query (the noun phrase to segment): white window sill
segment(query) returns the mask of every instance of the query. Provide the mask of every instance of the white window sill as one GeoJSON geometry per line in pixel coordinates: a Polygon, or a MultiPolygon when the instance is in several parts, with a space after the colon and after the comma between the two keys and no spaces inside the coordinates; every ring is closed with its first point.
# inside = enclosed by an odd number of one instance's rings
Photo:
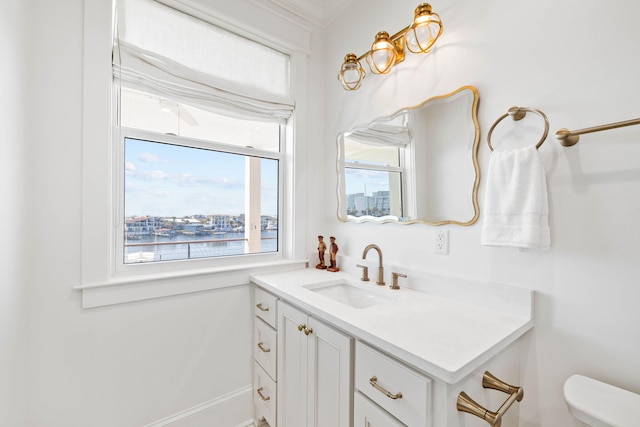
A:
{"type": "Polygon", "coordinates": [[[183,294],[249,284],[249,275],[260,273],[279,271],[306,267],[308,260],[290,261],[283,261],[239,265],[215,268],[136,276],[119,279],[115,279],[102,283],[75,286],[73,290],[81,292],[82,308],[85,309],[183,294]]]}

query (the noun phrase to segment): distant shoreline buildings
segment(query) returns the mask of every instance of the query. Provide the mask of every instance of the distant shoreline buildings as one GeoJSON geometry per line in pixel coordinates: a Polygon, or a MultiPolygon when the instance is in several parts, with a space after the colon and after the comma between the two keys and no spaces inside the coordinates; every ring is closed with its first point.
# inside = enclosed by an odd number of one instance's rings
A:
{"type": "MultiPolygon", "coordinates": [[[[169,237],[173,237],[178,234],[195,235],[235,232],[239,233],[245,231],[245,219],[244,214],[240,215],[196,215],[180,217],[153,216],[151,215],[125,217],[125,234],[128,239],[133,239],[153,235],[169,237]]],[[[278,230],[278,220],[277,216],[265,215],[261,215],[261,230],[278,230]]]]}
{"type": "Polygon", "coordinates": [[[390,204],[389,191],[378,191],[369,196],[365,195],[365,193],[356,193],[347,195],[347,215],[358,216],[368,215],[378,217],[388,215],[390,214],[390,204]]]}

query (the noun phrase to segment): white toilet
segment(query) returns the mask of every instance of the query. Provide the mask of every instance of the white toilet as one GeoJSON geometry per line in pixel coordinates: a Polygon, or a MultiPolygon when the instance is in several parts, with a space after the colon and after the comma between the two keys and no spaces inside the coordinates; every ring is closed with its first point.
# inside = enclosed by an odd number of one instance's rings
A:
{"type": "Polygon", "coordinates": [[[640,395],[581,375],[574,375],[567,379],[564,385],[564,396],[572,415],[587,427],[635,427],[640,426],[640,395]]]}

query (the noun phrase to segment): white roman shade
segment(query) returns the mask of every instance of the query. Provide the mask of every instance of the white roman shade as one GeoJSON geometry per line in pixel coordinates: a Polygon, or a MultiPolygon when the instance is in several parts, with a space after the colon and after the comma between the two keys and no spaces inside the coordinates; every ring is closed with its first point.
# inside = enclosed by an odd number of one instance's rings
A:
{"type": "Polygon", "coordinates": [[[366,128],[359,128],[350,133],[348,137],[360,143],[368,145],[388,147],[396,147],[401,148],[407,146],[411,141],[411,134],[407,126],[394,126],[378,123],[366,128]]]}
{"type": "Polygon", "coordinates": [[[256,119],[285,121],[292,113],[294,104],[290,94],[290,70],[289,57],[285,54],[152,0],[118,0],[117,23],[113,60],[114,78],[124,86],[141,90],[216,113],[256,119]]]}

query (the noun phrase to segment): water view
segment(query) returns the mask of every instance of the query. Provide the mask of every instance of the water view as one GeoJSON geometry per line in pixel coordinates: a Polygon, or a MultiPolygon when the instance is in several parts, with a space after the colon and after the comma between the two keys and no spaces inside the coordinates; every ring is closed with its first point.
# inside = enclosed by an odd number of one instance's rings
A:
{"type": "MultiPolygon", "coordinates": [[[[167,233],[163,234],[159,233],[147,235],[126,235],[124,249],[124,263],[130,263],[178,260],[238,255],[248,254],[248,241],[245,237],[244,232],[215,232],[200,234],[167,233]]],[[[261,241],[260,250],[254,252],[259,253],[277,252],[277,242],[277,230],[262,230],[261,235],[261,241]]]]}

